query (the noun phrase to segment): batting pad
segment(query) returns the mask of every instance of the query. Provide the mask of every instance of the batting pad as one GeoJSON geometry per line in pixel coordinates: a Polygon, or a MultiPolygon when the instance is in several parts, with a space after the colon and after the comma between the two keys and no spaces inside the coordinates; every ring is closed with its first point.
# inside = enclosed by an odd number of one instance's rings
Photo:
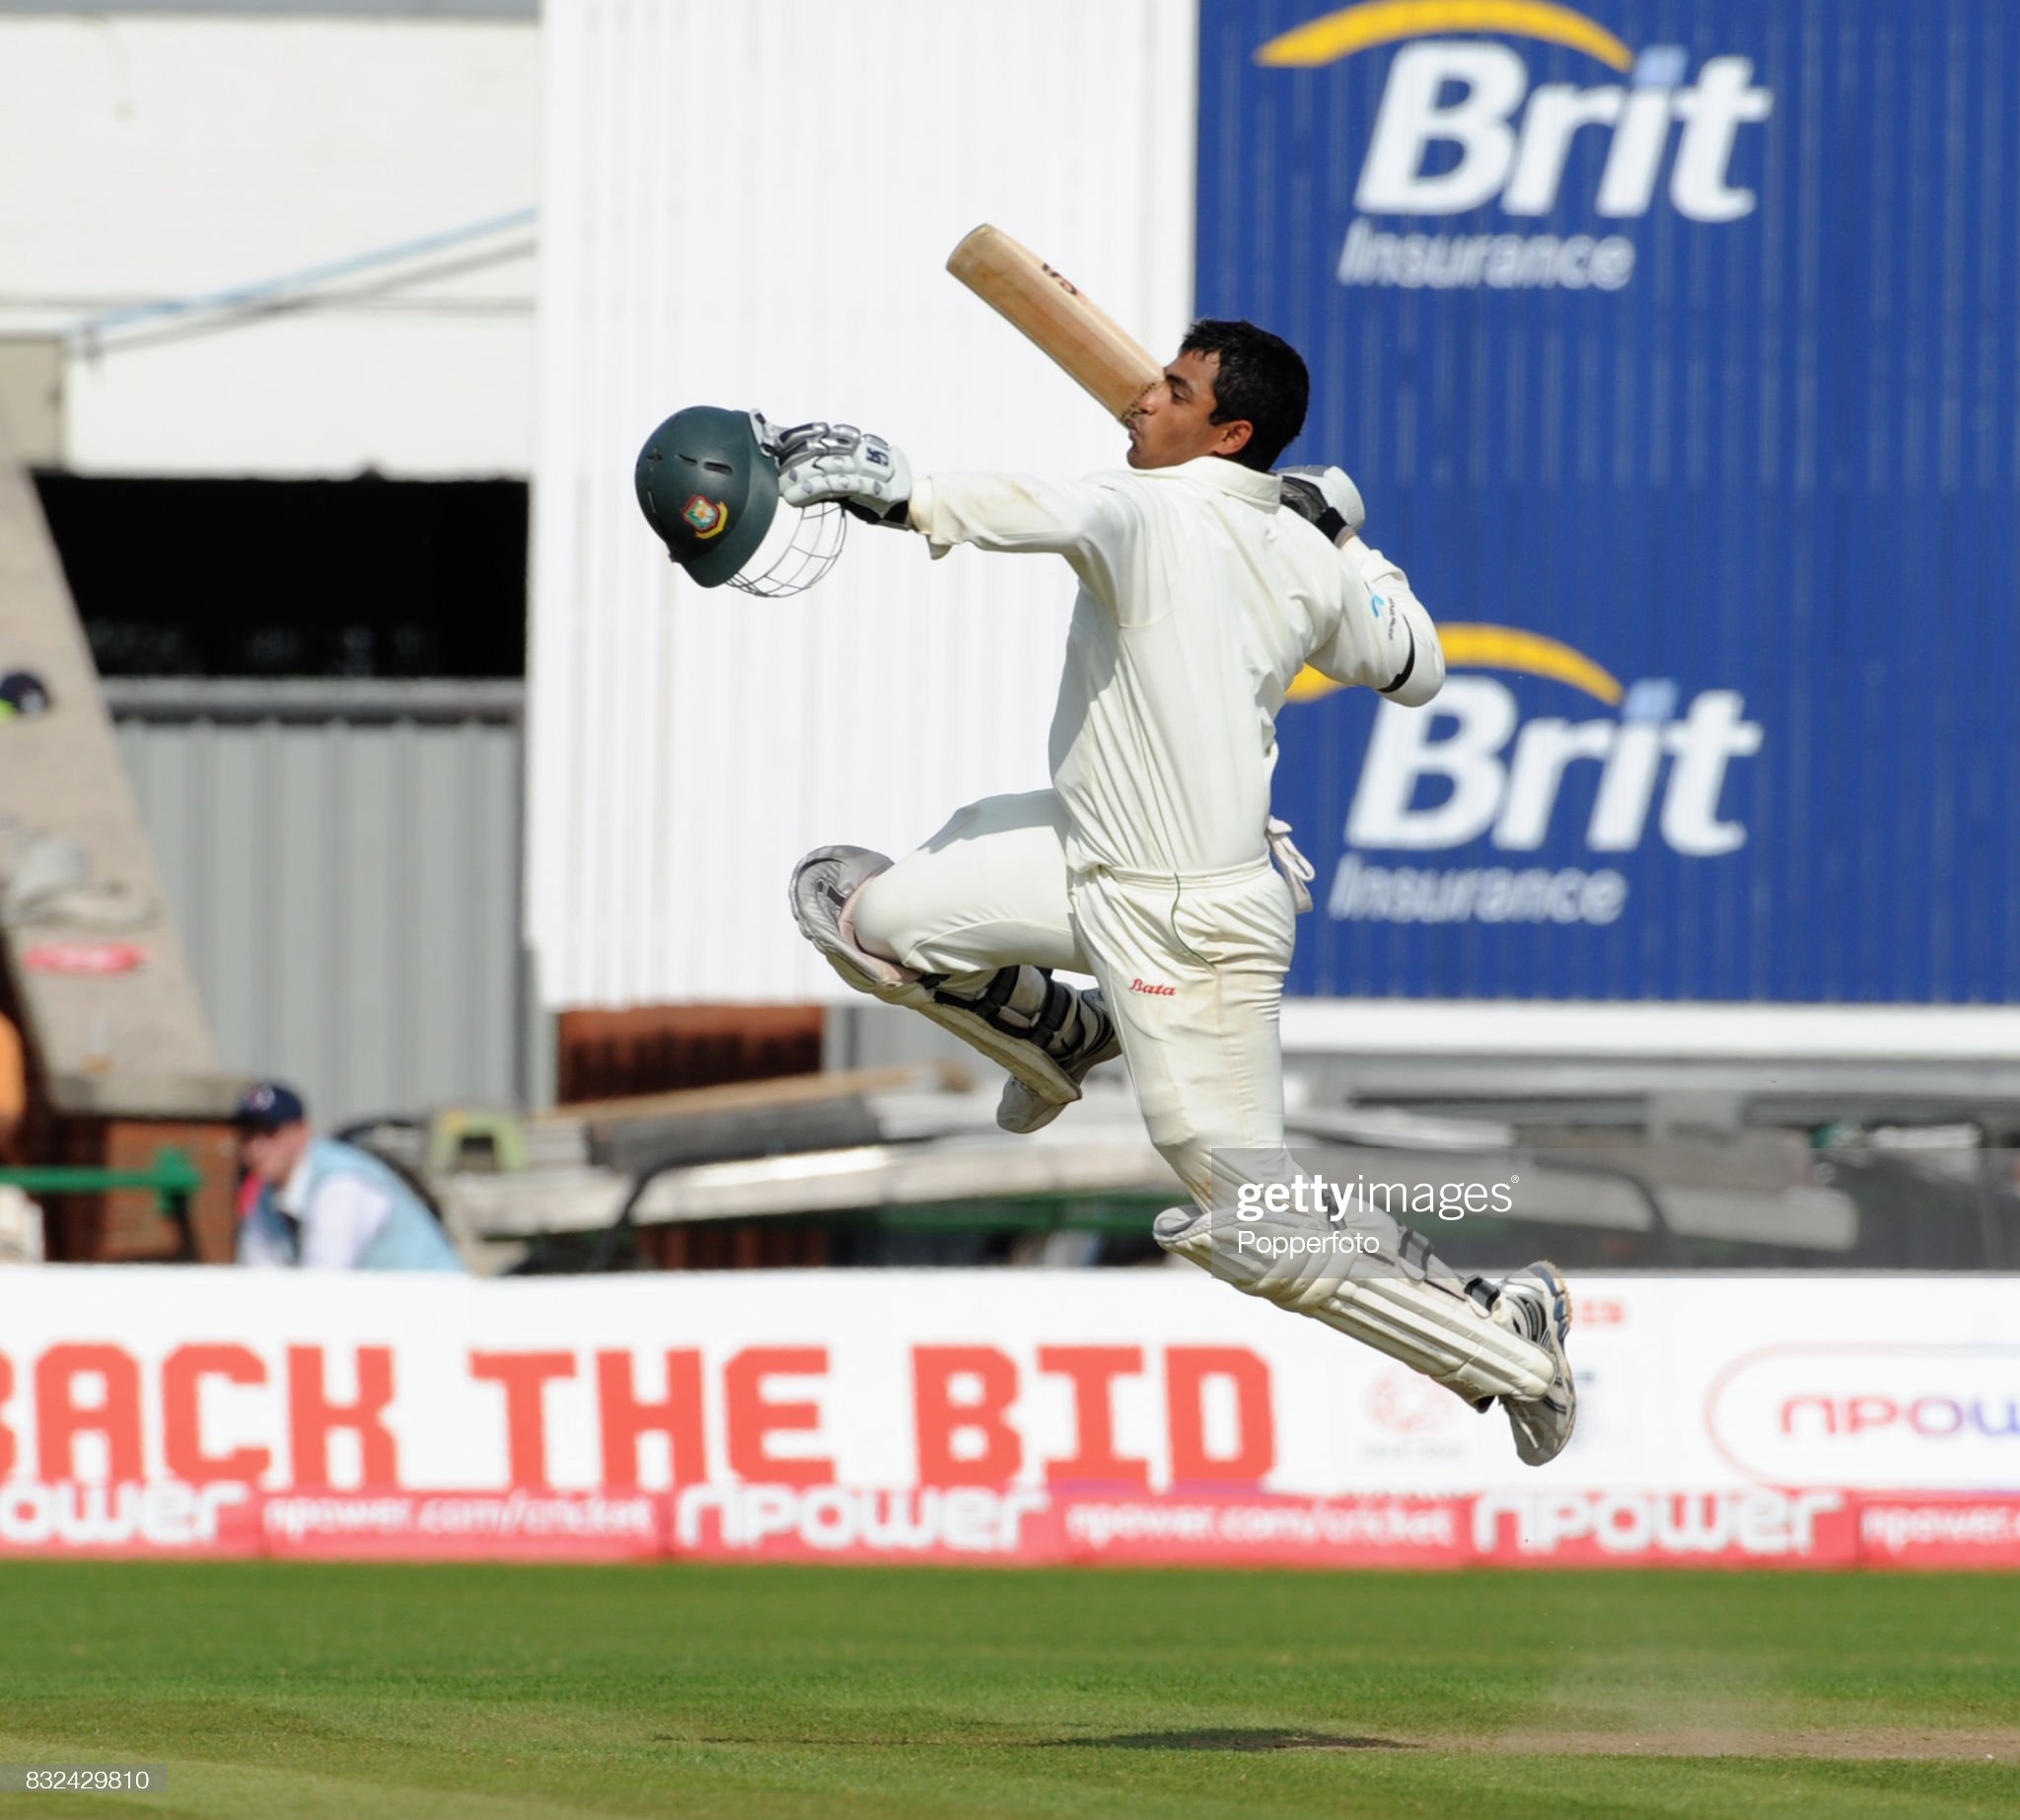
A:
{"type": "Polygon", "coordinates": [[[829,846],[812,851],[796,867],[789,892],[793,912],[801,931],[851,987],[888,1003],[917,1011],[995,1062],[1046,1103],[1065,1106],[1081,1098],[1081,1088],[1036,1041],[999,1027],[958,999],[932,989],[916,972],[861,948],[855,941],[850,907],[860,887],[894,863],[885,855],[855,846],[829,846]]]}
{"type": "Polygon", "coordinates": [[[1254,1220],[1185,1206],[1160,1213],[1153,1230],[1160,1245],[1243,1291],[1319,1321],[1432,1378],[1474,1404],[1498,1396],[1527,1402],[1549,1390],[1554,1369],[1547,1351],[1504,1328],[1455,1283],[1440,1283],[1426,1273],[1436,1265],[1421,1239],[1399,1228],[1397,1255],[1343,1252],[1333,1243],[1342,1236],[1321,1217],[1266,1211],[1254,1220]]]}

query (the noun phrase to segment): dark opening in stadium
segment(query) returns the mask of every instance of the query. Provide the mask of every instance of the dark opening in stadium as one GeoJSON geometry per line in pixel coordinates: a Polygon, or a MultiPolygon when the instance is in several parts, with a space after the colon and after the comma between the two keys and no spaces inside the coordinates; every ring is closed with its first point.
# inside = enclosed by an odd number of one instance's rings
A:
{"type": "Polygon", "coordinates": [[[129,478],[43,473],[36,482],[102,676],[504,678],[524,676],[529,487],[514,479],[392,480],[368,474],[354,479],[129,478]]]}

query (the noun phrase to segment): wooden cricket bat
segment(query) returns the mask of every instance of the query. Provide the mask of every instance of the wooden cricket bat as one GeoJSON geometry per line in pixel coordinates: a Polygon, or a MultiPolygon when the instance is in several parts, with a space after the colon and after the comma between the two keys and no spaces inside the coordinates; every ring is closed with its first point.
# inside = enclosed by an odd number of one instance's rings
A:
{"type": "Polygon", "coordinates": [[[1125,421],[1146,390],[1162,377],[1162,365],[1065,277],[1012,238],[986,223],[965,236],[948,259],[947,269],[1027,337],[1115,416],[1125,421]]]}

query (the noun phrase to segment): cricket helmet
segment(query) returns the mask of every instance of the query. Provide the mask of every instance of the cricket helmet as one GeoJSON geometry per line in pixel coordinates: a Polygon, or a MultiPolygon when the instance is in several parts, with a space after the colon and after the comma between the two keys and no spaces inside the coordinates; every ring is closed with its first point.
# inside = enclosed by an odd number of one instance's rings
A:
{"type": "Polygon", "coordinates": [[[797,593],[819,581],[839,554],[847,523],[834,503],[782,511],[772,430],[759,413],[697,405],[678,411],[653,430],[637,458],[634,478],[640,508],[676,562],[699,585],[709,589],[727,582],[746,592],[773,597],[797,593]]]}

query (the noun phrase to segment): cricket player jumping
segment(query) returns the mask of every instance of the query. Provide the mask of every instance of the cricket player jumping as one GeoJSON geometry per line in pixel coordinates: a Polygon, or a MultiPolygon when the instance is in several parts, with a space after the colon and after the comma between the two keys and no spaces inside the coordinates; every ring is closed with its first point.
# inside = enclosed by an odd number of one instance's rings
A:
{"type": "Polygon", "coordinates": [[[837,501],[854,516],[921,533],[939,554],[954,546],[1063,557],[1079,584],[1049,746],[1052,789],[972,803],[901,861],[851,845],[818,848],[795,869],[790,900],[801,929],[851,986],[949,1027],[1009,1071],[997,1119],[1010,1131],[1034,1131],[1077,1099],[1090,1068],[1124,1056],[1151,1139],[1193,1198],[1156,1219],[1157,1242],[1241,1289],[1326,1323],[1431,1376],[1482,1410],[1500,1401],[1525,1463],[1549,1462],[1571,1437],[1576,1396],[1564,1349],[1570,1302],[1554,1267],[1540,1263],[1499,1283],[1464,1277],[1435,1260],[1422,1238],[1372,1210],[1341,1220],[1266,1206],[1255,1187],[1292,1178],[1283,1126],[1278,1011],[1310,870],[1268,809],[1277,714],[1303,666],[1412,707],[1432,699],[1445,674],[1436,630],[1400,568],[1356,536],[1363,516],[1354,485],[1340,470],[1270,471],[1306,416],[1309,375],[1293,347],[1248,323],[1199,321],[1128,421],[1128,469],[1069,482],[1021,474],[912,474],[900,450],[843,424],[763,433],[784,502],[804,509],[837,501]],[[1056,980],[1053,970],[1094,976],[1093,991],[1056,980]]]}

